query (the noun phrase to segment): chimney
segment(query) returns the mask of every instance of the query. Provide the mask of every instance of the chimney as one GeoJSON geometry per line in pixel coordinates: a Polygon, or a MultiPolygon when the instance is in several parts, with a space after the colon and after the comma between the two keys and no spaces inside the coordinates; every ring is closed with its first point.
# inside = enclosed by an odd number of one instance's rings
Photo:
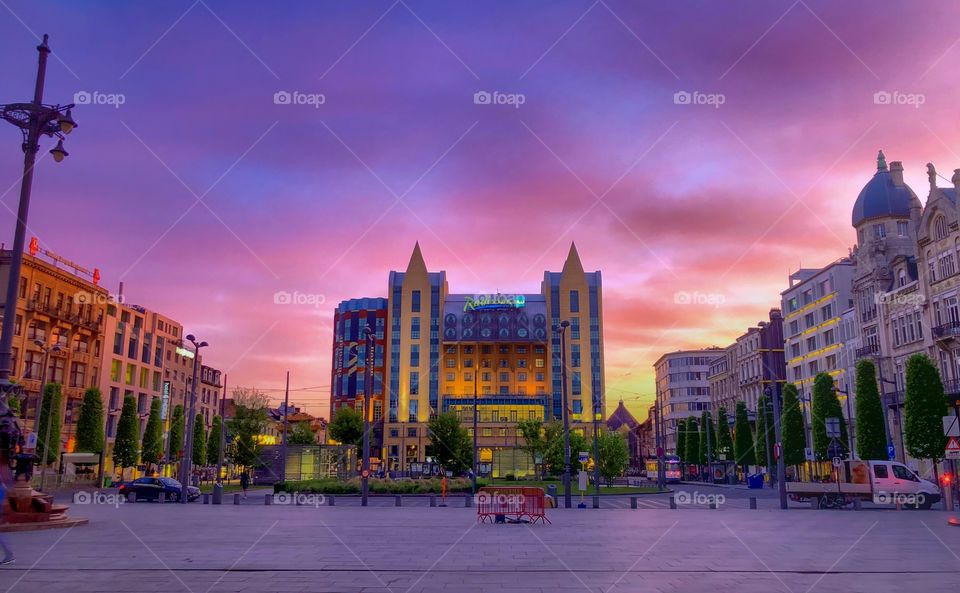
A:
{"type": "Polygon", "coordinates": [[[901,161],[894,161],[890,163],[890,168],[889,168],[892,180],[894,185],[900,187],[904,186],[903,175],[903,166],[901,161]]]}
{"type": "Polygon", "coordinates": [[[125,301],[123,296],[124,290],[124,285],[123,281],[120,281],[119,284],[117,299],[117,302],[121,304],[125,301]]]}
{"type": "Polygon", "coordinates": [[[951,180],[958,195],[960,195],[960,169],[955,169],[951,180]]]}

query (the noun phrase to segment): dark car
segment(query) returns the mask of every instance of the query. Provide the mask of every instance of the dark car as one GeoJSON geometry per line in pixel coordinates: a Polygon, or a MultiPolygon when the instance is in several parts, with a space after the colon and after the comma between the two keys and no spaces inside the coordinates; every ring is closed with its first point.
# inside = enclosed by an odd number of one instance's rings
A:
{"type": "MultiPolygon", "coordinates": [[[[147,500],[158,500],[161,493],[165,493],[167,501],[179,501],[183,487],[180,482],[172,478],[166,477],[143,477],[130,482],[122,483],[119,487],[119,492],[122,496],[126,496],[130,493],[135,493],[136,501],[147,500]]],[[[194,486],[188,486],[188,501],[193,501],[200,497],[200,489],[194,486]]]]}

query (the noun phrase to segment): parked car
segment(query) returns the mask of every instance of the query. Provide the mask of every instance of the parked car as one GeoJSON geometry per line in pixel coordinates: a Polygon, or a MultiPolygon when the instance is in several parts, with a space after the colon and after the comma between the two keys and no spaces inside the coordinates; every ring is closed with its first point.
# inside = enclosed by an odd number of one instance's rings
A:
{"type": "MultiPolygon", "coordinates": [[[[147,500],[158,500],[161,493],[165,493],[167,501],[179,501],[182,491],[182,486],[180,482],[172,478],[166,477],[142,477],[130,482],[120,483],[119,490],[120,495],[126,496],[130,493],[135,493],[136,501],[147,500]]],[[[200,489],[194,486],[188,486],[188,501],[193,501],[200,497],[200,489]]]]}

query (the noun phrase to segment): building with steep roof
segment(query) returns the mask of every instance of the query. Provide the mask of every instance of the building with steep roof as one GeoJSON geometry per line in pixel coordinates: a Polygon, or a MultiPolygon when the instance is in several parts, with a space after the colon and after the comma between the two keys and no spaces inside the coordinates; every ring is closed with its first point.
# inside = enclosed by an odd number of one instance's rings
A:
{"type": "Polygon", "coordinates": [[[617,432],[624,436],[628,445],[629,457],[629,467],[637,469],[644,466],[644,459],[642,454],[640,429],[641,425],[625,406],[623,400],[620,400],[616,409],[611,413],[606,422],[607,429],[613,432],[617,432]]]}

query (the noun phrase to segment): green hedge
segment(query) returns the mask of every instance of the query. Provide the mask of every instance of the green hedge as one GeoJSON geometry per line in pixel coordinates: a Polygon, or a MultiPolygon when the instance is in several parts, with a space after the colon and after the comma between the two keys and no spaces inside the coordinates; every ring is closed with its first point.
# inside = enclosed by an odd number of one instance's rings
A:
{"type": "MultiPolygon", "coordinates": [[[[361,487],[359,478],[354,478],[345,482],[332,479],[280,482],[274,484],[274,492],[293,492],[327,494],[360,494],[361,487]]],[[[405,480],[373,479],[368,480],[371,494],[440,494],[442,487],[441,479],[437,478],[405,480]]],[[[472,489],[471,480],[464,478],[456,478],[447,480],[447,493],[469,493],[472,489]]],[[[478,487],[487,485],[487,481],[480,479],[478,483],[478,487]]]]}

